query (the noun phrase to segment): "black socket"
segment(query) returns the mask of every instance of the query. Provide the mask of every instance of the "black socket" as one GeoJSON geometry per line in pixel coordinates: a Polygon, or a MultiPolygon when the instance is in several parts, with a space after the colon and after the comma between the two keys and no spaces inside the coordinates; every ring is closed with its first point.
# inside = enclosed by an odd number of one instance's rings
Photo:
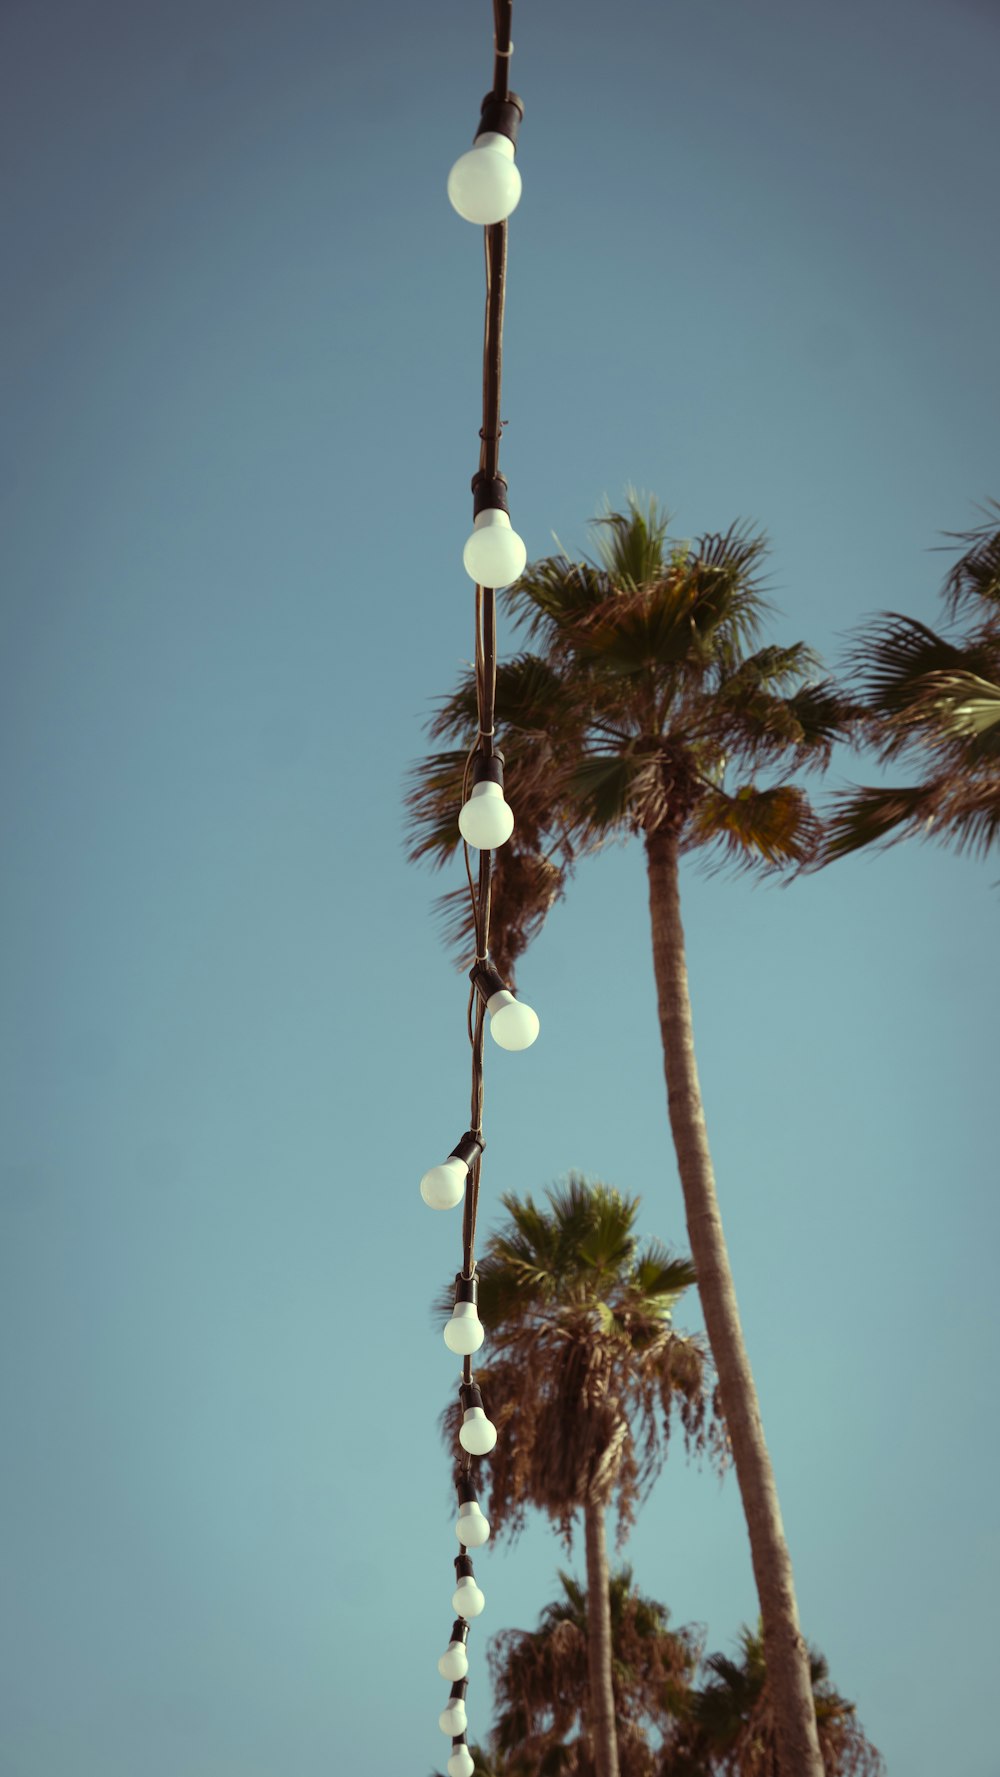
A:
{"type": "Polygon", "coordinates": [[[474,496],[474,519],[486,510],[501,510],[509,515],[507,492],[508,485],[505,477],[499,474],[488,478],[481,469],[472,479],[471,486],[474,496]]]}
{"type": "Polygon", "coordinates": [[[460,1159],[468,1166],[484,1151],[485,1143],[482,1138],[469,1131],[464,1134],[456,1145],[451,1151],[450,1157],[456,1157],[460,1159]]]}
{"type": "Polygon", "coordinates": [[[489,961],[479,961],[470,972],[470,979],[485,1004],[497,991],[510,991],[496,969],[489,961]]]}
{"type": "Polygon", "coordinates": [[[504,98],[499,98],[491,92],[484,97],[477,135],[489,132],[507,136],[516,147],[519,127],[524,115],[523,101],[514,93],[510,93],[504,98]]]}
{"type": "Polygon", "coordinates": [[[477,1304],[478,1299],[478,1279],[476,1275],[467,1278],[460,1273],[456,1274],[455,1301],[456,1306],[462,1302],[477,1304]]]}

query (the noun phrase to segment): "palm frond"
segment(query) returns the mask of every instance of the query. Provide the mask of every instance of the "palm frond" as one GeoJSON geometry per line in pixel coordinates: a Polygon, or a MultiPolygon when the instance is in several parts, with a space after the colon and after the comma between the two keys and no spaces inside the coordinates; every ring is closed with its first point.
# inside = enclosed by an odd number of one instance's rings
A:
{"type": "Polygon", "coordinates": [[[833,797],[817,862],[826,863],[872,845],[881,847],[894,842],[909,832],[928,832],[934,819],[937,786],[933,784],[884,788],[858,786],[833,797]]]}
{"type": "Polygon", "coordinates": [[[575,562],[562,553],[529,564],[521,578],[501,594],[502,601],[530,642],[544,641],[548,648],[558,650],[560,632],[566,624],[581,621],[594,606],[606,600],[611,590],[607,577],[597,566],[586,561],[575,562]]]}
{"type": "Polygon", "coordinates": [[[740,869],[777,869],[806,864],[815,856],[822,829],[803,790],[791,784],[762,789],[748,784],[731,795],[716,787],[708,788],[693,817],[686,844],[696,846],[718,842],[726,862],[740,869]]]}
{"type": "Polygon", "coordinates": [[[412,837],[408,858],[410,862],[429,861],[436,868],[443,866],[454,854],[461,841],[457,820],[462,801],[462,788],[468,754],[467,750],[450,750],[429,754],[408,771],[407,780],[410,786],[405,797],[408,827],[412,837]]]}
{"type": "Polygon", "coordinates": [[[647,797],[656,775],[655,762],[648,757],[642,757],[627,747],[619,752],[589,753],[567,772],[566,788],[588,830],[595,836],[612,831],[628,821],[647,797]]]}
{"type": "Polygon", "coordinates": [[[660,1242],[650,1240],[637,1258],[632,1280],[634,1289],[640,1296],[652,1299],[667,1298],[673,1303],[687,1289],[696,1283],[696,1273],[691,1259],[671,1254],[660,1242]]]}
{"type": "MultiPolygon", "coordinates": [[[[564,895],[571,866],[557,864],[551,857],[519,847],[516,836],[493,854],[489,949],[493,963],[514,991],[518,961],[540,932],[550,911],[564,895]]],[[[444,940],[461,971],[471,968],[475,955],[475,925],[467,883],[438,897],[433,907],[444,940]]]]}
{"type": "Polygon", "coordinates": [[[981,737],[1000,721],[1000,684],[969,670],[953,669],[928,673],[914,683],[912,702],[905,712],[905,719],[910,725],[935,726],[944,733],[960,737],[981,737]]]}
{"type": "Polygon", "coordinates": [[[948,609],[953,616],[962,614],[967,610],[980,622],[1000,608],[1000,502],[990,498],[982,509],[986,515],[984,523],[968,531],[944,533],[953,539],[970,545],[950,571],[944,585],[943,593],[948,609]],[[981,608],[982,604],[987,607],[986,615],[981,608]]]}
{"type": "Polygon", "coordinates": [[[641,496],[633,487],[626,489],[627,509],[624,513],[608,509],[593,520],[591,525],[606,533],[598,537],[596,546],[601,567],[616,589],[622,591],[633,590],[661,578],[663,570],[670,516],[652,495],[641,496]]]}

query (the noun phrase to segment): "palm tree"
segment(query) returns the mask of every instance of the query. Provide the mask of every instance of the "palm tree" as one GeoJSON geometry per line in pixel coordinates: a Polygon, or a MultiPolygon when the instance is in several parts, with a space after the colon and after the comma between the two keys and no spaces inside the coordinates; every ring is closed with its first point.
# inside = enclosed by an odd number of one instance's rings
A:
{"type": "MultiPolygon", "coordinates": [[[[595,1777],[596,1767],[589,1738],[588,1592],[571,1577],[560,1571],[563,1596],[544,1608],[537,1631],[506,1630],[492,1640],[489,1658],[498,1713],[493,1739],[498,1750],[520,1754],[532,1770],[555,1777],[595,1777]]],[[[701,1653],[699,1639],[691,1630],[670,1631],[666,1608],[634,1589],[632,1568],[624,1566],[611,1576],[609,1587],[613,1694],[622,1777],[653,1777],[656,1759],[649,1742],[648,1725],[662,1727],[687,1700],[701,1653]]]]}
{"type": "Polygon", "coordinates": [[[967,532],[953,534],[969,546],[945,579],[943,594],[948,617],[967,626],[950,639],[915,619],[885,611],[858,634],[849,658],[862,698],[864,731],[882,763],[907,762],[921,774],[915,785],[852,788],[835,799],[835,809],[821,863],[873,844],[887,845],[909,835],[945,839],[961,850],[985,854],[1000,835],[1000,504],[991,501],[989,522],[967,532]]]}
{"type": "MultiPolygon", "coordinates": [[[[479,1312],[490,1333],[491,1363],[475,1377],[501,1437],[478,1487],[488,1487],[488,1514],[497,1532],[517,1533],[531,1504],[548,1513],[569,1540],[575,1513],[582,1510],[585,1536],[588,1613],[589,1734],[596,1777],[619,1777],[605,1511],[614,1500],[622,1533],[666,1455],[675,1409],[689,1448],[721,1450],[721,1436],[706,1389],[706,1358],[698,1341],[672,1331],[672,1305],[693,1280],[692,1266],[652,1238],[641,1246],[634,1229],[639,1200],[571,1173],[565,1184],[547,1192],[549,1209],[509,1195],[501,1199],[509,1221],[488,1239],[479,1267],[479,1312]]],[[[452,1437],[461,1413],[456,1407],[445,1419],[452,1437]]],[[[443,1319],[451,1309],[450,1290],[437,1304],[443,1319]]]]}
{"type": "MultiPolygon", "coordinates": [[[[783,1770],[778,1755],[774,1703],[768,1680],[763,1635],[744,1626],[740,1638],[741,1662],[716,1653],[704,1662],[712,1676],[700,1691],[691,1692],[680,1713],[680,1727],[665,1743],[658,1777],[703,1777],[706,1772],[722,1777],[778,1777],[783,1770]]],[[[826,1777],[884,1777],[884,1762],[856,1720],[855,1706],[836,1693],[829,1682],[828,1662],[817,1650],[809,1648],[809,1662],[816,1723],[826,1777]]]]}
{"type": "MultiPolygon", "coordinates": [[[[523,652],[499,668],[497,683],[498,740],[506,755],[508,795],[517,817],[515,837],[496,857],[520,886],[513,913],[516,932],[532,934],[563,890],[579,854],[614,838],[641,834],[646,854],[653,955],[670,1120],[702,1305],[745,1513],[773,1683],[781,1755],[789,1777],[822,1777],[805,1644],[799,1626],[792,1568],[740,1319],[716,1191],[696,1063],[679,891],[680,854],[703,847],[705,856],[765,871],[806,864],[816,853],[821,829],[802,788],[781,774],[798,765],[824,764],[844,728],[848,708],[804,644],[757,646],[765,610],[760,577],[767,541],[741,526],[688,543],[670,543],[667,517],[629,492],[628,511],[603,516],[597,559],[575,563],[563,554],[534,563],[505,596],[507,607],[538,652],[523,652]],[[529,892],[533,864],[539,893],[529,892]]],[[[409,801],[417,840],[412,855],[443,862],[456,848],[455,817],[466,754],[477,727],[474,677],[470,673],[439,710],[431,734],[461,743],[418,767],[409,801]]],[[[506,920],[501,887],[494,898],[494,926],[506,920]]],[[[453,926],[461,897],[443,902],[453,926]]]]}

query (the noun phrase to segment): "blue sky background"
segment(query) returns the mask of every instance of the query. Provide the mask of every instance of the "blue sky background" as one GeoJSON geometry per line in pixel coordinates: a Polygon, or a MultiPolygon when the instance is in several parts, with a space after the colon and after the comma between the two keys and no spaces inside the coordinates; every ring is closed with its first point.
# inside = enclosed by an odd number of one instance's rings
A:
{"type": "MultiPolygon", "coordinates": [[[[405,867],[399,791],[429,710],[471,651],[471,590],[461,566],[480,422],[482,240],[446,204],[447,168],[469,143],[491,72],[488,4],[354,8],[287,0],[5,2],[2,18],[3,361],[2,1058],[0,1769],[5,1777],[304,1777],[345,1769],[426,1773],[448,1753],[436,1724],[457,1542],[436,1420],[454,1376],[428,1303],[457,1264],[458,1221],[424,1210],[416,1181],[466,1126],[465,988],[438,944],[430,908],[444,882],[405,867]]],[[[680,537],[752,517],[771,533],[776,637],[808,640],[832,663],[861,615],[888,606],[937,620],[941,532],[974,523],[976,503],[999,491],[995,73],[1000,21],[987,0],[524,4],[514,10],[524,195],[511,227],[502,461],[529,554],[587,547],[586,520],[633,481],[666,501],[680,537]]],[[[687,874],[683,883],[700,1062],[728,1236],[796,1569],[803,1622],[898,1777],[997,1777],[993,1655],[1000,1540],[996,1509],[996,867],[913,845],[780,890],[687,874]]],[[[520,970],[543,1033],[528,1055],[488,1054],[484,1223],[502,1190],[537,1191],[572,1166],[643,1195],[643,1228],[683,1246],[682,1208],[665,1116],[641,855],[633,848],[589,862],[520,970]]],[[[724,1649],[756,1608],[735,1483],[687,1468],[677,1450],[627,1546],[641,1585],[724,1649]]],[[[470,1727],[488,1728],[485,1632],[533,1624],[565,1557],[544,1524],[477,1562],[489,1605],[474,1635],[470,1727]]]]}

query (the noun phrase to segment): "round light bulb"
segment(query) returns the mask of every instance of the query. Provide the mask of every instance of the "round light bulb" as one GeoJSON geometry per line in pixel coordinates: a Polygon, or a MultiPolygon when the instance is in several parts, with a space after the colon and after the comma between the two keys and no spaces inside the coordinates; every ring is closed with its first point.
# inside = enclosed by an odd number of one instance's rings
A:
{"type": "Polygon", "coordinates": [[[475,517],[473,531],[463,549],[463,562],[467,573],[479,585],[493,589],[505,587],[520,577],[526,564],[527,552],[524,542],[511,526],[509,515],[500,508],[486,508],[475,517]]]}
{"type": "Polygon", "coordinates": [[[451,1317],[444,1329],[443,1335],[445,1343],[452,1352],[461,1356],[471,1355],[482,1346],[485,1336],[485,1331],[479,1318],[476,1303],[460,1301],[456,1303],[451,1317]]]}
{"type": "Polygon", "coordinates": [[[480,1615],[485,1607],[485,1596],[473,1577],[464,1575],[459,1580],[452,1599],[452,1606],[458,1616],[468,1621],[480,1615]]]}
{"type": "Polygon", "coordinates": [[[488,1454],[496,1446],[498,1435],[496,1427],[488,1418],[481,1407],[472,1407],[465,1411],[462,1425],[459,1432],[459,1440],[463,1448],[472,1455],[480,1456],[488,1454]]]}
{"type": "Polygon", "coordinates": [[[452,1156],[442,1164],[434,1167],[424,1174],[420,1182],[420,1192],[425,1203],[434,1210],[445,1210],[455,1207],[463,1198],[468,1172],[468,1165],[458,1157],[452,1156]]]}
{"type": "Polygon", "coordinates": [[[460,1505],[456,1527],[457,1538],[464,1547],[481,1547],[488,1541],[490,1534],[490,1526],[477,1502],[474,1501],[460,1505]]]}
{"type": "Polygon", "coordinates": [[[514,143],[503,134],[487,131],[478,136],[472,148],[459,158],[450,171],[447,184],[449,201],[461,217],[479,226],[488,226],[504,220],[512,214],[521,196],[522,180],[514,159],[514,143]]]}
{"type": "Polygon", "coordinates": [[[468,844],[481,850],[491,850],[504,844],[511,836],[514,826],[513,812],[505,799],[502,786],[489,780],[474,785],[469,799],[461,809],[458,822],[461,834],[468,844]]]}
{"type": "Polygon", "coordinates": [[[449,1681],[461,1680],[467,1676],[469,1668],[468,1656],[464,1643],[452,1641],[437,1663],[440,1676],[449,1681]]]}
{"type": "Polygon", "coordinates": [[[475,1767],[473,1758],[467,1747],[463,1745],[455,1749],[447,1761],[447,1769],[450,1777],[472,1777],[475,1767]]]}
{"type": "Polygon", "coordinates": [[[462,1698],[455,1698],[450,1701],[439,1717],[439,1726],[442,1732],[451,1737],[458,1736],[465,1732],[468,1724],[466,1706],[462,1698]]]}
{"type": "Polygon", "coordinates": [[[487,1002],[491,1034],[500,1047],[510,1051],[519,1051],[532,1045],[539,1032],[539,1020],[532,1008],[514,997],[509,991],[503,989],[491,995],[487,1002]]]}

